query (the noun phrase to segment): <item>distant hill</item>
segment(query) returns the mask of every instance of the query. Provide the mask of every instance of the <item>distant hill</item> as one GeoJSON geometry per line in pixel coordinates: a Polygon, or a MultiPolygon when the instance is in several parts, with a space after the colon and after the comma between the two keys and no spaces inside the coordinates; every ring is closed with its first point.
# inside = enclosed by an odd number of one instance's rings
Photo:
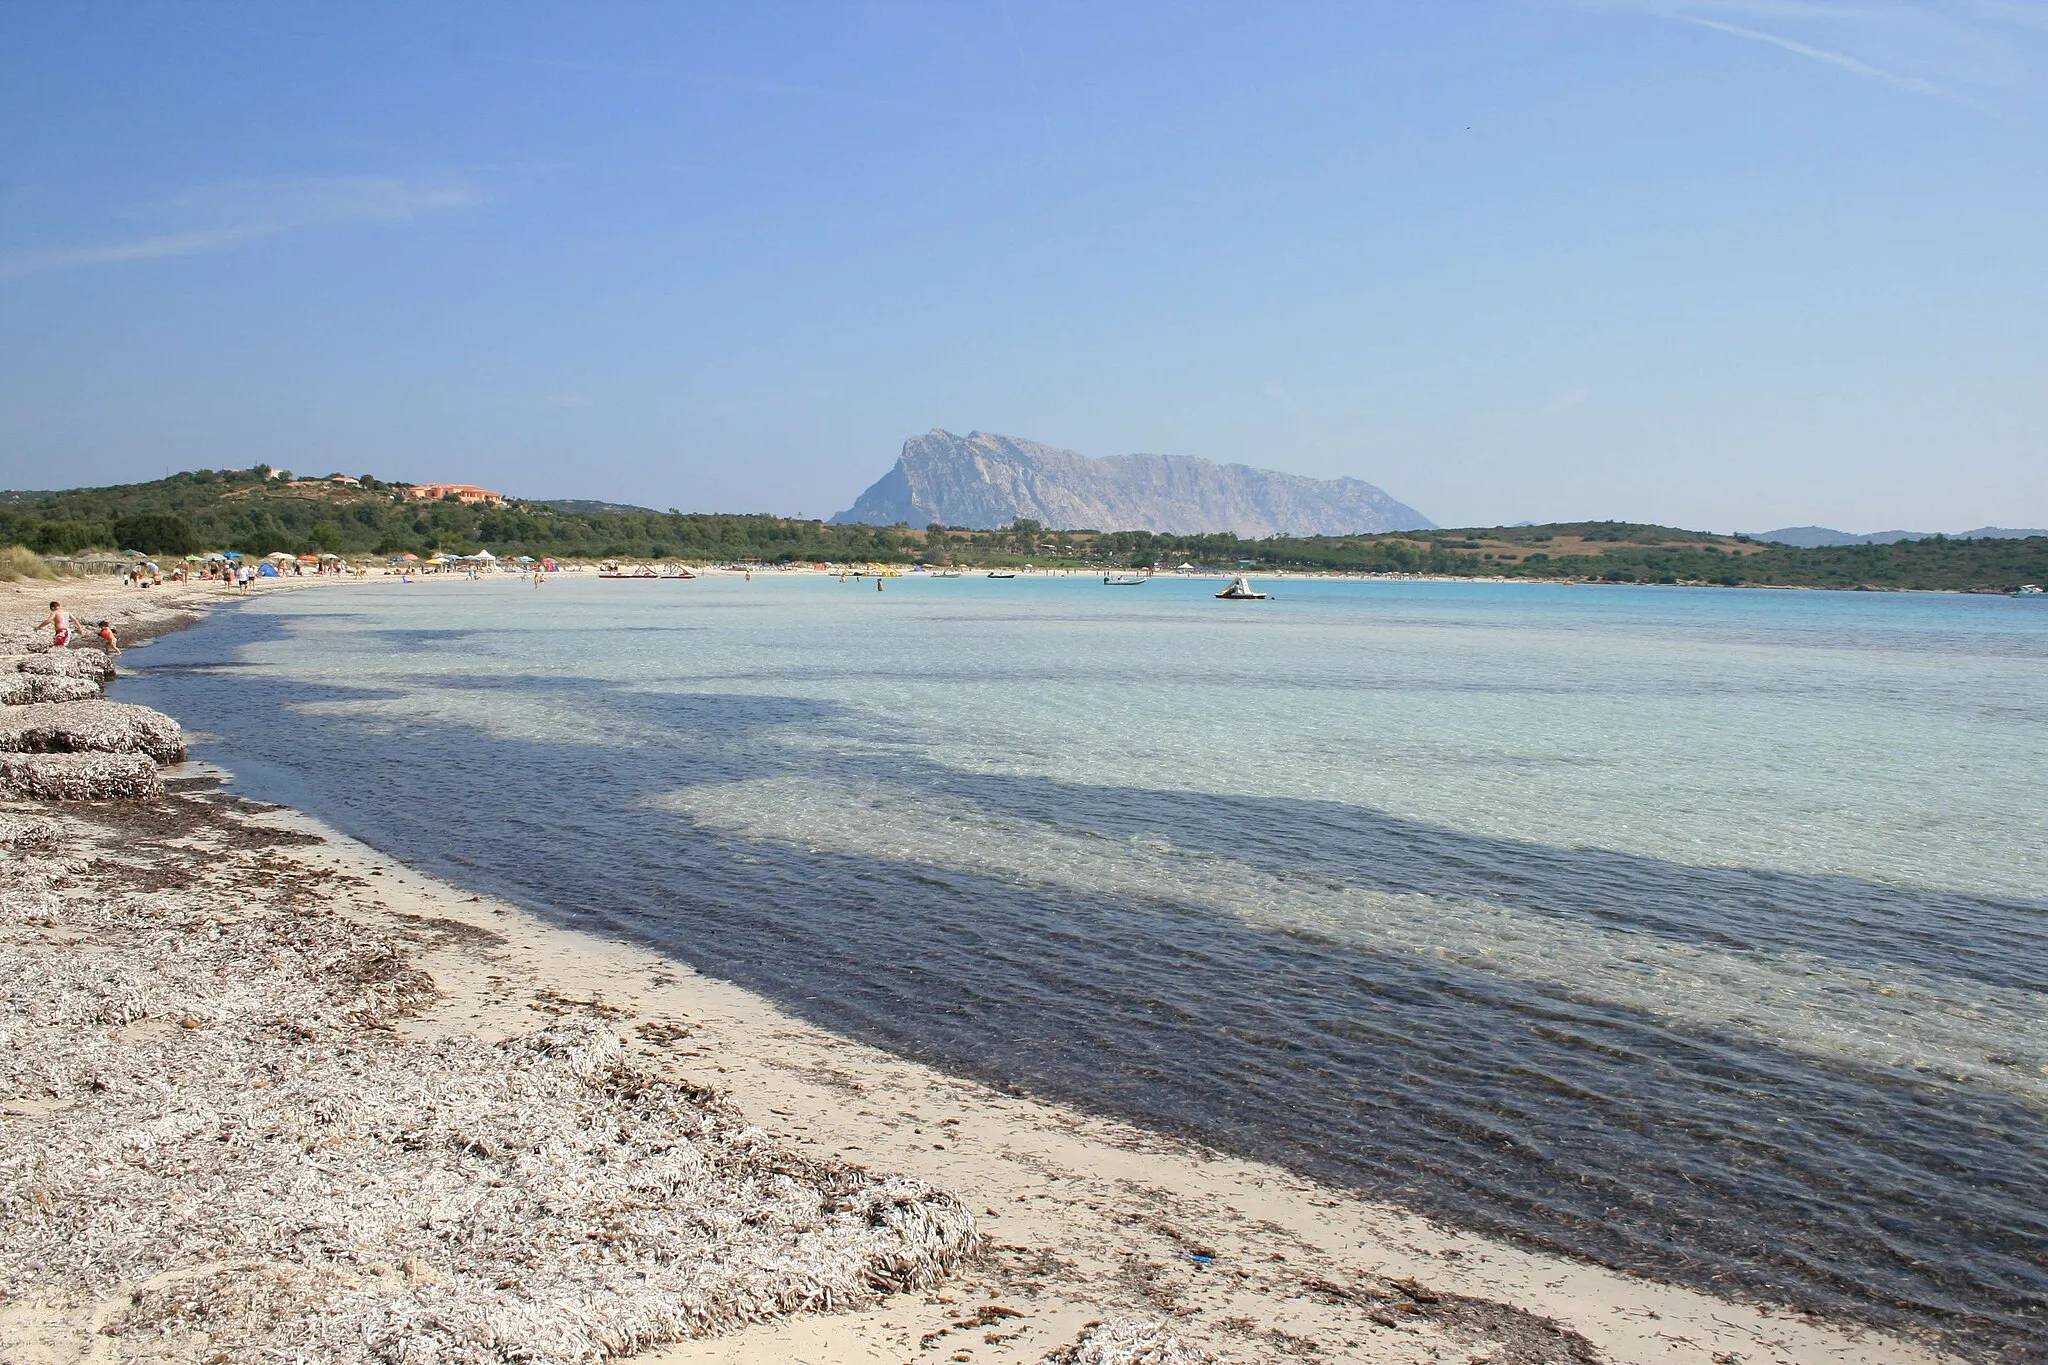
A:
{"type": "Polygon", "coordinates": [[[548,508],[575,515],[659,514],[653,509],[634,505],[592,500],[568,499],[528,500],[530,506],[548,508]]]}
{"type": "Polygon", "coordinates": [[[331,551],[353,557],[488,549],[501,557],[665,558],[799,562],[907,559],[904,533],[864,526],[837,527],[774,516],[664,513],[597,500],[511,501],[499,506],[413,498],[404,483],[363,475],[351,481],[292,479],[260,467],[249,470],[195,470],[140,484],[78,489],[0,491],[0,547],[18,543],[46,556],[90,550],[134,550],[160,556],[219,550],[249,553],[331,551]]]}
{"type": "Polygon", "coordinates": [[[996,529],[1023,517],[1049,527],[1148,531],[1172,534],[1230,533],[1241,537],[1352,534],[1434,527],[1430,519],[1370,484],[1351,478],[1324,480],[1183,456],[1146,454],[1091,458],[1036,442],[981,432],[961,436],[935,429],[906,441],[896,465],[831,522],[922,527],[933,522],[970,529],[996,529]]]}
{"type": "MultiPolygon", "coordinates": [[[[1851,533],[1825,527],[1811,525],[1750,534],[1750,539],[1805,548],[1867,544],[1891,544],[1903,541],[1928,540],[1945,533],[1894,530],[1863,534],[1851,533]]],[[[1948,535],[1950,539],[2025,539],[2048,535],[2048,530],[2037,528],[2010,528],[1987,526],[1948,535]]]]}
{"type": "MultiPolygon", "coordinates": [[[[865,563],[1060,567],[1100,571],[1192,564],[1222,569],[1292,569],[1585,582],[2009,592],[2024,584],[2048,584],[2048,534],[2023,539],[1994,527],[1974,535],[1808,548],[1662,526],[1606,521],[1504,527],[1245,537],[1228,532],[1165,533],[1136,528],[1102,531],[1016,523],[986,530],[820,523],[760,515],[587,511],[515,499],[502,506],[412,497],[404,483],[373,478],[296,480],[258,470],[196,470],[137,485],[0,493],[0,547],[18,544],[52,557],[88,550],[134,550],[161,557],[204,551],[333,551],[353,558],[488,549],[498,556],[849,564],[865,563]]],[[[568,507],[619,507],[615,504],[564,499],[568,507]]]]}

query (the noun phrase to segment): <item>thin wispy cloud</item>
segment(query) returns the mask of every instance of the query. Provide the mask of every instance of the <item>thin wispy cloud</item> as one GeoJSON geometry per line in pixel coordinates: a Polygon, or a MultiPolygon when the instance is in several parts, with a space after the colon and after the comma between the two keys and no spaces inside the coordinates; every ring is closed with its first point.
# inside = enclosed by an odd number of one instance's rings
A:
{"type": "Polygon", "coordinates": [[[52,270],[197,254],[227,248],[249,239],[250,233],[231,229],[164,234],[101,246],[49,249],[0,257],[0,278],[10,278],[52,270]]]}
{"type": "Polygon", "coordinates": [[[1653,16],[1774,48],[1851,75],[1883,83],[1904,92],[1949,101],[2003,118],[1979,95],[2026,84],[2030,67],[2040,60],[2038,36],[2048,32],[2048,4],[2030,0],[1965,0],[1936,5],[1915,0],[1577,0],[1577,7],[1653,16]]]}
{"type": "Polygon", "coordinates": [[[1856,74],[1879,80],[1904,90],[1951,100],[1980,109],[1986,108],[1981,103],[1934,81],[1883,69],[1846,53],[1818,47],[1778,35],[1696,15],[1674,15],[1683,22],[1744,39],[1768,44],[1856,74]]]}
{"type": "Polygon", "coordinates": [[[197,187],[157,206],[155,216],[182,222],[188,226],[113,242],[35,249],[0,256],[0,280],[48,272],[218,252],[288,232],[324,226],[400,222],[467,207],[483,198],[475,186],[461,178],[414,180],[397,177],[344,176],[231,181],[197,187]]]}

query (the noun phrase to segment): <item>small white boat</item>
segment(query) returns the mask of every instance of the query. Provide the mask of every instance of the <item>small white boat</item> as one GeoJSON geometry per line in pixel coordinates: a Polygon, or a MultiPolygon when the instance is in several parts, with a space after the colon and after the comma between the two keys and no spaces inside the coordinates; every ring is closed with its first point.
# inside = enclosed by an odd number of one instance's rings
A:
{"type": "Polygon", "coordinates": [[[2037,596],[2048,595],[2042,586],[2033,584],[2025,584],[2016,589],[2011,595],[2018,597],[2037,596]]]}
{"type": "Polygon", "coordinates": [[[1215,594],[1218,599],[1227,600],[1266,600],[1269,594],[1253,589],[1246,575],[1237,575],[1225,589],[1215,594]]]}
{"type": "Polygon", "coordinates": [[[1143,586],[1147,581],[1146,576],[1134,574],[1105,574],[1103,584],[1107,586],[1143,586]]]}
{"type": "Polygon", "coordinates": [[[990,570],[986,575],[987,578],[994,579],[1015,579],[1017,576],[1013,570],[990,570]]]}
{"type": "Polygon", "coordinates": [[[940,570],[931,572],[930,576],[936,578],[945,578],[950,579],[959,578],[963,576],[960,570],[940,570]]]}

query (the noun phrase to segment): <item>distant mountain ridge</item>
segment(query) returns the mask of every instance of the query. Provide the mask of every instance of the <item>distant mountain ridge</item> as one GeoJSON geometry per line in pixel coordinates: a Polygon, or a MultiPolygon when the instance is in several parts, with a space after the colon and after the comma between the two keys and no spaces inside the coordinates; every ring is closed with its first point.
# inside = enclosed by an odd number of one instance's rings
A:
{"type": "Polygon", "coordinates": [[[1949,539],[2024,539],[2048,535],[2048,530],[2037,528],[2011,528],[1988,526],[1955,533],[1925,532],[1894,530],[1863,534],[1851,533],[1825,527],[1809,525],[1748,534],[1750,539],[1807,548],[1862,544],[1889,544],[1901,541],[1920,541],[1946,534],[1949,539]]]}
{"type": "Polygon", "coordinates": [[[1026,517],[1052,528],[1192,534],[1226,532],[1249,539],[1278,535],[1335,535],[1432,528],[1436,523],[1371,484],[1350,477],[1326,480],[1184,456],[1145,454],[1093,458],[1033,441],[974,431],[962,436],[936,428],[906,441],[896,465],[831,522],[923,526],[934,521],[961,528],[992,529],[1026,517]]]}

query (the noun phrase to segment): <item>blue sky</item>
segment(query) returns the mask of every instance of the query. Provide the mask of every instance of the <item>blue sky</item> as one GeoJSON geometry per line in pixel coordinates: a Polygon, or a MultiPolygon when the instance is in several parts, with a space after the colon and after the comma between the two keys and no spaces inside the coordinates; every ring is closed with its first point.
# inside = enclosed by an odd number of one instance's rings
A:
{"type": "Polygon", "coordinates": [[[1733,530],[1815,521],[1858,530],[2048,524],[2048,4],[2040,0],[1435,0],[1427,4],[292,5],[0,6],[0,486],[66,486],[249,463],[486,483],[523,495],[602,497],[682,509],[831,514],[887,468],[905,436],[936,426],[1022,435],[1095,454],[1158,450],[1375,482],[1447,525],[1609,516],[1733,530]]]}

